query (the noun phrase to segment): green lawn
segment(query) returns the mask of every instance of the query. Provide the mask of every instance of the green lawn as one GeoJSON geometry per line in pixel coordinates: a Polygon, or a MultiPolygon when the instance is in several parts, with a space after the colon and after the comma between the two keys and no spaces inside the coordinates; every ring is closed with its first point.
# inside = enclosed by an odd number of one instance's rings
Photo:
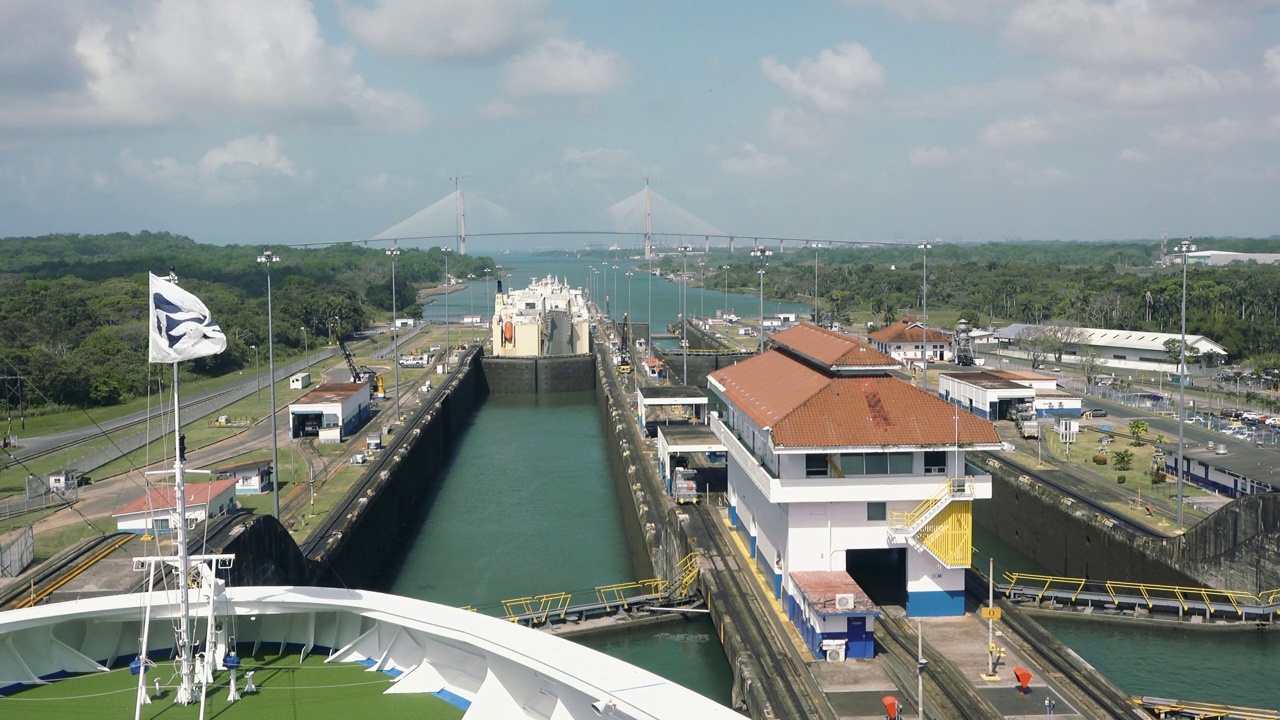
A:
{"type": "MultiPolygon", "coordinates": [[[[272,720],[283,718],[415,718],[423,720],[454,720],[463,717],[464,712],[431,695],[382,695],[391,685],[391,677],[353,664],[324,664],[322,656],[312,655],[299,666],[297,652],[282,656],[245,657],[236,681],[242,691],[244,670],[255,670],[254,681],[260,692],[245,696],[237,703],[227,703],[229,673],[220,671],[206,696],[205,718],[272,720]]],[[[68,678],[0,699],[0,714],[7,720],[65,720],[132,717],[138,679],[124,668],[105,673],[68,678]]],[[[172,703],[173,687],[164,687],[163,697],[141,707],[143,719],[194,720],[200,717],[200,705],[178,706],[172,703]]],[[[172,683],[173,664],[166,660],[148,674],[148,694],[154,694],[154,679],[159,678],[163,686],[172,683]]]]}

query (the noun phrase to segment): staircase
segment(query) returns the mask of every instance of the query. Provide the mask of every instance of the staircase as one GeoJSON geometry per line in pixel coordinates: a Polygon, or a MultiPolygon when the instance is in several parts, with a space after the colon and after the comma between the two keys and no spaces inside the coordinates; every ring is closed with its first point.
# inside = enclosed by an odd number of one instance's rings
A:
{"type": "Polygon", "coordinates": [[[929,554],[945,567],[952,569],[969,567],[971,559],[973,479],[968,477],[949,479],[929,498],[910,511],[892,511],[888,513],[888,540],[891,545],[906,543],[920,552],[929,554]]]}

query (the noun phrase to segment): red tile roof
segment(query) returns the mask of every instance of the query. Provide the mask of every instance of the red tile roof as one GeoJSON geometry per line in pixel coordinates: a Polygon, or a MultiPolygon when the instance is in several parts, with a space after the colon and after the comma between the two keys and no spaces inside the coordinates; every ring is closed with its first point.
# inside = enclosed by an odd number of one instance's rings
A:
{"type": "MultiPolygon", "coordinates": [[[[905,318],[900,321],[868,335],[868,339],[888,344],[921,343],[923,335],[920,323],[911,318],[905,318]]],[[[946,335],[934,329],[928,329],[928,341],[932,343],[949,343],[953,340],[946,335]]]]}
{"type": "MultiPolygon", "coordinates": [[[[113,513],[113,517],[136,513],[148,510],[173,510],[176,506],[175,487],[171,485],[152,489],[147,494],[132,501],[113,513]]],[[[234,478],[203,483],[185,485],[188,508],[197,505],[207,505],[211,499],[215,499],[238,482],[234,478]]]]}
{"type": "Polygon", "coordinates": [[[877,609],[874,603],[848,573],[843,571],[792,571],[790,576],[811,607],[820,614],[853,613],[876,613],[877,609]],[[836,609],[836,595],[854,595],[854,607],[847,609],[836,609]]]}
{"type": "Polygon", "coordinates": [[[992,424],[888,374],[862,377],[837,377],[819,371],[775,349],[709,375],[724,391],[725,398],[762,427],[770,427],[776,447],[906,447],[955,445],[996,444],[1000,442],[992,424]]]}
{"type": "Polygon", "coordinates": [[[368,385],[364,383],[326,383],[318,386],[297,400],[293,404],[298,405],[321,404],[339,402],[359,393],[363,390],[368,390],[368,385]]]}
{"type": "Polygon", "coordinates": [[[774,334],[770,338],[774,344],[785,348],[795,354],[812,360],[825,367],[842,366],[884,367],[898,367],[898,361],[878,351],[859,339],[819,327],[810,323],[802,323],[774,334]]]}

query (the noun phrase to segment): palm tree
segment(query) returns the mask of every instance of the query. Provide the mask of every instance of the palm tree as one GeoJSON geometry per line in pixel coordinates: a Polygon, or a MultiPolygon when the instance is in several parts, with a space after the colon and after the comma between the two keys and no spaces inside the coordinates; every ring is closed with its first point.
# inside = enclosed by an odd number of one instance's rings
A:
{"type": "Polygon", "coordinates": [[[1130,433],[1134,438],[1134,445],[1141,445],[1141,437],[1147,433],[1149,428],[1147,421],[1143,420],[1133,420],[1128,425],[1128,429],[1130,433]]]}

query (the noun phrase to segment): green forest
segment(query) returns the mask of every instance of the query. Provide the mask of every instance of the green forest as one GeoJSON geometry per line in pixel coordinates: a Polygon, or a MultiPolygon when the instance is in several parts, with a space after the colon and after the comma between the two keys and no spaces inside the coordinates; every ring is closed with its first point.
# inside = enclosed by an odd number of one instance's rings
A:
{"type": "MultiPolygon", "coordinates": [[[[330,333],[349,334],[389,320],[392,307],[392,266],[385,247],[343,245],[303,250],[287,247],[215,246],[167,233],[142,232],[137,234],[85,235],[70,234],[1,239],[0,253],[5,259],[0,281],[0,375],[23,377],[24,401],[27,405],[91,407],[116,404],[147,393],[147,271],[164,277],[173,266],[183,287],[200,297],[228,337],[227,352],[182,364],[182,371],[197,376],[214,376],[253,367],[256,357],[252,345],[267,345],[267,273],[258,257],[268,248],[282,259],[271,266],[274,342],[278,355],[295,354],[328,341],[330,333]]],[[[402,249],[395,266],[396,299],[401,317],[421,317],[421,307],[413,301],[418,287],[440,284],[445,274],[442,250],[402,249]]],[[[486,256],[455,256],[448,259],[450,275],[484,277],[484,269],[498,267],[486,256]]]]}

